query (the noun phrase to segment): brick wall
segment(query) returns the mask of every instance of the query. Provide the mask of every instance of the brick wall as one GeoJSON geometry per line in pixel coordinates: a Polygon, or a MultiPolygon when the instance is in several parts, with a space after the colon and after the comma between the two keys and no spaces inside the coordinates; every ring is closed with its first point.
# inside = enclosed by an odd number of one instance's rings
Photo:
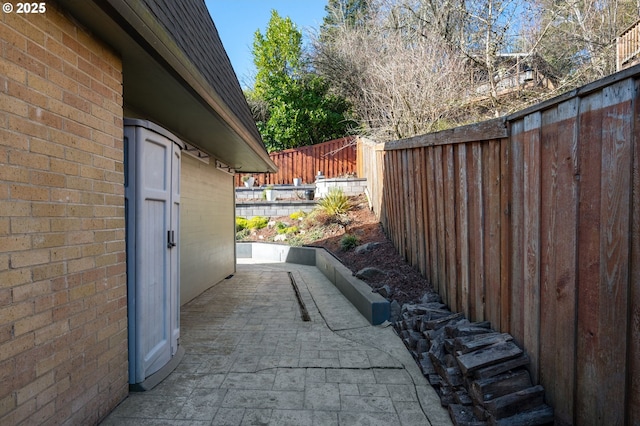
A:
{"type": "Polygon", "coordinates": [[[52,2],[46,2],[47,13],[25,15],[2,13],[0,19],[0,424],[57,424],[67,421],[72,424],[94,424],[127,395],[127,334],[124,224],[122,121],[122,80],[120,59],[104,45],[79,28],[56,9],[52,2]]]}

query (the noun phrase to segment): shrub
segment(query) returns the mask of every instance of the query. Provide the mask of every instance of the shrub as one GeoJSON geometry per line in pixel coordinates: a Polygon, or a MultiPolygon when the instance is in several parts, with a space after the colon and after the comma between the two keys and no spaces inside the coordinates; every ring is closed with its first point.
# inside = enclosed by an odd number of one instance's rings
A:
{"type": "Polygon", "coordinates": [[[245,228],[237,232],[236,233],[236,240],[242,240],[249,236],[250,232],[250,230],[245,228]]]}
{"type": "Polygon", "coordinates": [[[328,215],[323,209],[316,208],[305,217],[302,224],[303,228],[311,228],[315,226],[324,226],[330,224],[332,221],[332,216],[328,215]]]}
{"type": "Polygon", "coordinates": [[[349,234],[345,234],[341,239],[340,244],[342,250],[346,251],[355,247],[358,245],[358,238],[354,235],[349,234]]]}
{"type": "Polygon", "coordinates": [[[248,228],[248,221],[246,218],[240,217],[236,217],[235,221],[236,227],[236,232],[242,231],[248,228]]]}
{"type": "Polygon", "coordinates": [[[256,216],[249,220],[248,221],[247,228],[252,229],[261,229],[267,226],[268,222],[268,218],[261,216],[256,216]]]}
{"type": "Polygon", "coordinates": [[[347,213],[350,209],[350,205],[348,197],[344,193],[342,189],[338,188],[331,188],[325,197],[321,198],[318,202],[319,208],[325,211],[328,215],[333,216],[341,215],[347,213]]]}
{"type": "Polygon", "coordinates": [[[306,215],[306,213],[302,211],[299,211],[292,213],[289,217],[294,220],[302,220],[306,215]]]}

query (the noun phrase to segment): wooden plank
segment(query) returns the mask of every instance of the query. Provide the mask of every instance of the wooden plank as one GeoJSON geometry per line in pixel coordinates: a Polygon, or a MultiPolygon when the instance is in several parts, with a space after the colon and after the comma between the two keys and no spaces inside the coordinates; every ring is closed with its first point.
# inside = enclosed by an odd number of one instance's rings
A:
{"type": "Polygon", "coordinates": [[[496,420],[512,416],[538,407],[543,404],[544,388],[538,385],[527,389],[493,399],[485,404],[485,408],[492,416],[496,420]]]}
{"type": "Polygon", "coordinates": [[[395,230],[397,243],[396,247],[400,255],[404,257],[406,245],[405,244],[405,234],[403,226],[404,209],[403,200],[404,196],[402,183],[403,179],[402,162],[402,151],[399,151],[394,154],[395,160],[394,175],[393,175],[395,191],[394,190],[395,207],[396,207],[394,228],[395,230]]]}
{"type": "Polygon", "coordinates": [[[398,168],[397,163],[398,152],[387,152],[388,166],[386,169],[387,179],[385,179],[388,184],[385,188],[388,188],[387,195],[388,200],[387,203],[390,213],[389,218],[389,234],[399,254],[400,243],[397,226],[397,219],[399,215],[399,191],[397,177],[398,168]]]}
{"type": "Polygon", "coordinates": [[[505,373],[485,379],[474,380],[471,384],[469,394],[476,403],[483,404],[487,401],[528,388],[532,386],[531,380],[528,371],[524,369],[521,369],[505,373]]]}
{"type": "Polygon", "coordinates": [[[471,154],[467,159],[468,175],[469,205],[468,209],[469,215],[469,267],[470,277],[469,281],[470,303],[469,319],[473,321],[484,321],[485,304],[484,301],[485,281],[483,260],[484,256],[483,252],[484,244],[483,212],[484,208],[483,192],[481,143],[474,142],[467,145],[471,154]]]}
{"type": "Polygon", "coordinates": [[[556,341],[556,291],[556,272],[555,265],[556,247],[559,242],[556,237],[557,204],[558,178],[558,144],[560,143],[558,135],[558,108],[553,108],[542,112],[542,122],[540,140],[540,162],[541,166],[540,177],[540,247],[540,332],[539,355],[539,378],[541,382],[551,384],[546,388],[547,402],[555,401],[555,391],[553,383],[556,372],[556,345],[564,343],[556,341]]]}
{"type": "Polygon", "coordinates": [[[423,167],[421,165],[421,154],[423,149],[421,148],[413,150],[413,173],[415,185],[414,189],[415,205],[415,215],[414,219],[416,223],[416,244],[417,256],[416,267],[424,277],[426,275],[425,250],[425,239],[423,215],[422,189],[423,183],[422,175],[423,171],[423,167]]]}
{"type": "Polygon", "coordinates": [[[408,171],[409,167],[408,163],[409,151],[406,150],[401,151],[401,160],[399,181],[401,185],[401,208],[400,225],[402,230],[403,250],[403,256],[405,260],[409,262],[411,258],[410,256],[411,246],[410,238],[412,237],[410,231],[410,219],[409,202],[410,204],[409,183],[410,179],[408,171]]]}
{"type": "Polygon", "coordinates": [[[600,257],[601,197],[600,188],[602,160],[602,92],[597,92],[583,99],[580,106],[579,151],[579,167],[580,179],[578,237],[578,307],[576,377],[576,403],[574,419],[577,424],[596,424],[606,422],[603,410],[599,403],[599,395],[602,391],[595,384],[598,378],[597,371],[600,333],[598,329],[598,315],[608,306],[600,306],[599,292],[598,288],[600,279],[600,257]]]}
{"type": "Polygon", "coordinates": [[[486,312],[485,319],[491,322],[494,327],[499,328],[501,315],[500,314],[501,283],[500,276],[501,255],[500,238],[501,217],[500,208],[500,143],[497,139],[489,142],[482,147],[482,164],[483,184],[484,214],[484,258],[483,262],[485,273],[485,298],[486,312]]]}
{"type": "Polygon", "coordinates": [[[466,154],[467,150],[467,145],[462,145],[455,146],[456,154],[456,168],[458,171],[456,178],[456,184],[458,192],[458,217],[457,228],[458,232],[457,237],[457,266],[459,281],[460,307],[462,312],[468,317],[470,312],[469,289],[469,219],[468,206],[469,202],[468,197],[467,164],[466,154]]]}
{"type": "Polygon", "coordinates": [[[431,273],[432,285],[435,291],[440,293],[440,268],[438,256],[437,210],[436,189],[437,184],[435,178],[435,170],[434,149],[429,147],[426,151],[427,157],[428,185],[427,191],[429,235],[429,246],[431,265],[431,273]]]}
{"type": "Polygon", "coordinates": [[[631,137],[632,115],[632,102],[635,87],[632,80],[627,80],[603,89],[602,155],[600,253],[602,259],[600,276],[599,293],[602,309],[598,318],[598,327],[601,334],[599,341],[597,370],[599,379],[597,384],[601,391],[599,401],[605,417],[610,424],[624,424],[626,374],[628,288],[630,257],[629,259],[630,236],[630,194],[632,166],[631,137]]]}
{"type": "Polygon", "coordinates": [[[422,189],[420,196],[422,207],[422,220],[424,252],[424,261],[426,266],[424,276],[428,279],[430,283],[433,283],[432,253],[430,249],[430,240],[431,236],[430,232],[428,210],[428,197],[429,185],[427,159],[427,148],[420,148],[420,158],[422,189]]]}
{"type": "Polygon", "coordinates": [[[438,286],[440,294],[445,300],[448,296],[447,275],[445,259],[445,252],[446,248],[445,241],[445,225],[444,202],[444,182],[442,162],[443,162],[442,153],[442,146],[437,146],[433,148],[434,160],[434,178],[436,206],[437,257],[438,269],[438,286]]]}
{"type": "Polygon", "coordinates": [[[525,252],[524,263],[524,303],[523,307],[524,319],[524,344],[531,359],[530,370],[533,382],[538,383],[540,324],[540,233],[539,227],[540,215],[540,138],[541,114],[537,112],[524,118],[525,143],[524,152],[524,234],[525,252]]]}
{"type": "Polygon", "coordinates": [[[445,224],[446,264],[447,272],[447,298],[445,301],[453,311],[460,311],[459,295],[457,288],[458,280],[456,260],[456,243],[457,239],[456,220],[456,203],[455,180],[455,162],[453,145],[448,145],[443,148],[444,182],[445,224]]]}
{"type": "MultiPolygon", "coordinates": [[[[558,419],[568,424],[573,422],[575,369],[561,366],[575,365],[576,295],[577,278],[576,274],[577,238],[576,231],[578,200],[578,181],[576,177],[578,173],[577,152],[578,137],[577,132],[577,113],[579,104],[576,98],[558,105],[556,138],[558,142],[556,158],[558,162],[554,205],[553,210],[555,217],[555,229],[552,236],[555,249],[553,256],[555,275],[554,282],[545,297],[553,298],[555,314],[550,323],[541,323],[541,330],[554,329],[555,344],[550,343],[541,348],[541,354],[551,353],[548,380],[541,376],[541,382],[547,390],[548,401],[556,408],[556,415],[558,419]]],[[[543,312],[548,309],[543,301],[543,312]]]]}
{"type": "Polygon", "coordinates": [[[415,185],[416,176],[413,158],[415,150],[405,150],[406,166],[406,172],[407,188],[406,193],[407,199],[406,220],[408,247],[408,261],[412,266],[416,267],[418,262],[418,238],[420,238],[417,232],[416,216],[415,185]]]}
{"type": "MultiPolygon", "coordinates": [[[[631,260],[629,285],[630,315],[627,340],[629,344],[627,355],[629,372],[627,376],[629,379],[627,387],[628,404],[627,411],[627,425],[640,425],[640,287],[637,283],[640,283],[640,103],[636,99],[634,104],[635,110],[635,119],[632,138],[633,166],[633,179],[631,191],[632,196],[631,207],[632,216],[631,225],[631,260]]],[[[636,91],[640,91],[640,83],[636,83],[636,91]]]]}
{"type": "Polygon", "coordinates": [[[408,149],[412,148],[454,144],[471,142],[503,138],[507,136],[506,124],[504,118],[498,118],[478,123],[472,124],[442,131],[413,137],[401,140],[384,143],[384,150],[408,149]]]}
{"type": "Polygon", "coordinates": [[[530,361],[528,356],[525,354],[521,355],[521,356],[493,365],[476,370],[473,374],[473,377],[477,379],[482,379],[492,377],[496,375],[510,371],[520,367],[524,367],[528,365],[530,361]]]}
{"type": "Polygon", "coordinates": [[[520,120],[511,124],[512,128],[510,149],[511,157],[511,204],[510,208],[511,216],[510,255],[511,299],[510,316],[511,324],[509,328],[511,333],[518,342],[522,343],[524,339],[524,316],[522,308],[524,304],[524,270],[523,266],[524,252],[524,218],[523,214],[524,196],[523,192],[524,180],[524,154],[523,150],[524,134],[524,120],[520,120]]]}
{"type": "Polygon", "coordinates": [[[510,144],[510,139],[502,139],[500,142],[500,160],[501,168],[500,177],[501,181],[500,196],[501,220],[500,239],[500,323],[493,326],[497,329],[506,332],[511,332],[511,270],[510,266],[512,261],[511,228],[512,224],[511,219],[511,207],[512,175],[513,177],[510,144]]]}
{"type": "Polygon", "coordinates": [[[514,343],[512,341],[501,343],[472,352],[466,354],[458,355],[456,359],[463,373],[467,375],[476,370],[503,362],[517,357],[523,354],[523,351],[514,343]]]}

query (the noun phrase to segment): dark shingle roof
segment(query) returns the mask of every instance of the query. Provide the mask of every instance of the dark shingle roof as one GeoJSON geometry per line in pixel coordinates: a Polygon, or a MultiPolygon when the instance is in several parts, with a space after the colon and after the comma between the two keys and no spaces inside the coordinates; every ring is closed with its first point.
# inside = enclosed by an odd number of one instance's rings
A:
{"type": "Polygon", "coordinates": [[[235,73],[221,41],[214,23],[203,0],[141,0],[154,15],[156,19],[166,30],[211,87],[225,102],[231,111],[238,117],[248,130],[257,140],[261,140],[260,136],[235,73]]]}

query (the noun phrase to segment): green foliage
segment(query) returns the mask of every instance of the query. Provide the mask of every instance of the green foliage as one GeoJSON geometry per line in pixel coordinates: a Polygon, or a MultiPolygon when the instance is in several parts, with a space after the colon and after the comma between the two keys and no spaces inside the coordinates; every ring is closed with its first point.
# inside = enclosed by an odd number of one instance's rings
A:
{"type": "Polygon", "coordinates": [[[253,115],[266,147],[269,152],[315,144],[347,135],[357,125],[351,118],[351,106],[343,97],[330,93],[328,84],[323,78],[306,70],[302,52],[302,35],[290,18],[282,18],[274,10],[264,35],[260,31],[256,31],[252,51],[257,72],[254,88],[245,93],[253,115]]]}
{"type": "Polygon", "coordinates": [[[355,247],[358,245],[358,239],[355,235],[349,234],[344,234],[340,241],[340,245],[342,249],[342,250],[346,251],[355,247]]]}
{"type": "Polygon", "coordinates": [[[254,217],[248,221],[247,226],[248,229],[261,229],[267,226],[268,222],[268,218],[260,216],[256,216],[254,217]]]}
{"type": "Polygon", "coordinates": [[[294,220],[303,220],[306,215],[306,213],[302,211],[299,211],[292,213],[289,217],[294,220]]]}
{"type": "Polygon", "coordinates": [[[269,105],[267,113],[264,117],[256,117],[258,127],[268,151],[272,152],[292,148],[319,143],[345,136],[352,129],[356,127],[356,122],[350,119],[350,106],[344,98],[329,93],[329,86],[323,78],[313,75],[307,75],[303,78],[295,79],[287,77],[279,81],[274,80],[272,85],[266,88],[264,92],[264,100],[269,105]]]}
{"type": "Polygon", "coordinates": [[[320,199],[318,203],[319,208],[323,210],[327,214],[330,216],[334,216],[341,215],[347,213],[350,209],[350,205],[348,197],[344,193],[342,189],[338,188],[331,188],[326,196],[320,199]]]}
{"type": "Polygon", "coordinates": [[[286,227],[279,228],[278,227],[276,232],[279,234],[283,234],[287,235],[291,234],[295,234],[299,232],[299,228],[296,226],[284,226],[286,227]]]}
{"type": "Polygon", "coordinates": [[[248,229],[242,229],[244,230],[237,231],[236,234],[236,240],[241,241],[239,240],[243,240],[249,236],[250,232],[250,230],[248,229]]]}
{"type": "Polygon", "coordinates": [[[300,73],[302,65],[302,34],[289,17],[283,18],[273,9],[264,36],[258,29],[254,35],[253,50],[254,63],[257,71],[255,86],[255,95],[259,98],[264,98],[264,92],[276,82],[300,73]]]}
{"type": "Polygon", "coordinates": [[[236,232],[242,231],[248,228],[248,221],[246,218],[240,217],[236,217],[235,220],[236,228],[236,232]]]}

